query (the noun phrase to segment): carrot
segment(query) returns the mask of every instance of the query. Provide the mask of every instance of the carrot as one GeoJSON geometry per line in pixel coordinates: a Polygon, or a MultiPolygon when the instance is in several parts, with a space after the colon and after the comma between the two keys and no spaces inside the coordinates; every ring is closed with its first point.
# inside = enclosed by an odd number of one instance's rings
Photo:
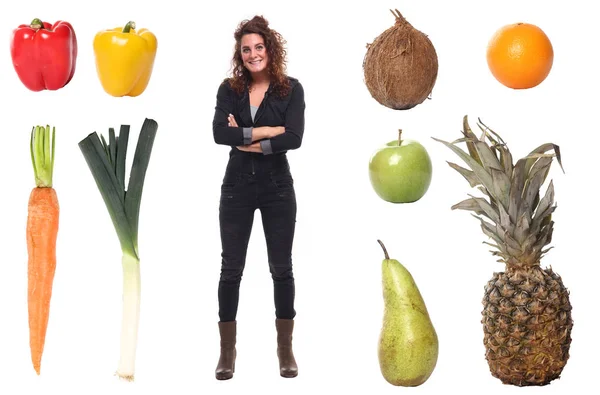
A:
{"type": "Polygon", "coordinates": [[[35,126],[31,133],[31,157],[35,175],[36,187],[32,189],[28,204],[28,214],[26,231],[28,256],[28,305],[31,360],[36,373],[40,374],[42,356],[44,348],[49,318],[50,303],[56,266],[56,245],[59,221],[59,207],[57,195],[52,183],[54,156],[54,127],[50,133],[50,126],[45,127],[35,126]]]}

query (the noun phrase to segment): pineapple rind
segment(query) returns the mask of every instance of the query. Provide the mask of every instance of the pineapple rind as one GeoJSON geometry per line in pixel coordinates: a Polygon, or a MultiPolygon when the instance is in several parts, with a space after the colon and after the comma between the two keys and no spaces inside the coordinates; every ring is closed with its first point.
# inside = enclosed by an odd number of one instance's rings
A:
{"type": "Polygon", "coordinates": [[[561,278],[549,268],[545,269],[535,266],[527,269],[517,268],[494,274],[493,278],[486,284],[483,302],[482,320],[487,359],[491,374],[506,384],[521,386],[545,385],[560,377],[569,357],[569,349],[573,324],[568,290],[564,286],[561,278]]]}
{"type": "Polygon", "coordinates": [[[541,145],[513,164],[513,157],[503,139],[479,120],[478,126],[483,133],[480,139],[471,131],[466,115],[463,119],[463,138],[450,143],[435,138],[456,153],[468,166],[470,170],[449,162],[469,183],[483,193],[487,199],[473,196],[451,207],[470,211],[480,221],[482,232],[494,242],[483,242],[495,248],[490,252],[506,265],[506,272],[495,273],[486,286],[483,302],[482,320],[487,361],[492,375],[504,383],[518,386],[545,385],[560,377],[568,359],[573,324],[569,294],[560,277],[549,268],[540,268],[540,259],[553,247],[546,247],[552,240],[553,225],[552,214],[556,208],[554,201],[554,185],[551,180],[544,196],[540,200],[540,190],[548,174],[554,156],[562,168],[559,146],[551,143],[541,145]],[[467,144],[467,153],[455,145],[463,142],[467,144]],[[555,154],[547,154],[552,149],[555,154]]]}

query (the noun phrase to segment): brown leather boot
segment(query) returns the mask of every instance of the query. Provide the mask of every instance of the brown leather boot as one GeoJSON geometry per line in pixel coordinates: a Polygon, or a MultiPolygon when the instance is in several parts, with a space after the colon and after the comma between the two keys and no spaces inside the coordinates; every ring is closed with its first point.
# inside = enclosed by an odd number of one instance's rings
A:
{"type": "Polygon", "coordinates": [[[235,370],[236,347],[235,349],[236,341],[236,321],[229,321],[227,322],[219,322],[220,342],[220,356],[215,373],[217,380],[224,380],[231,379],[235,370]]]}
{"type": "Polygon", "coordinates": [[[294,356],[292,346],[292,338],[294,323],[294,321],[290,319],[276,319],[277,339],[277,354],[279,359],[280,371],[280,376],[287,378],[292,378],[298,376],[298,368],[294,356]]]}

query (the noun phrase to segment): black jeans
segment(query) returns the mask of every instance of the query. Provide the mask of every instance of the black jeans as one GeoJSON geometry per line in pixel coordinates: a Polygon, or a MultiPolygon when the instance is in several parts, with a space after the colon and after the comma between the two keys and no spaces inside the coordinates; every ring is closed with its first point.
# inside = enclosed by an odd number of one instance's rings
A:
{"type": "Polygon", "coordinates": [[[275,318],[286,319],[293,319],[296,313],[294,309],[295,286],[292,268],[292,246],[294,237],[296,218],[296,197],[290,168],[285,154],[273,155],[252,154],[246,155],[237,153],[230,157],[221,189],[219,214],[222,249],[222,258],[220,279],[218,291],[220,322],[236,320],[238,305],[240,283],[245,265],[247,249],[256,208],[260,210],[267,247],[269,267],[274,286],[275,318]]]}

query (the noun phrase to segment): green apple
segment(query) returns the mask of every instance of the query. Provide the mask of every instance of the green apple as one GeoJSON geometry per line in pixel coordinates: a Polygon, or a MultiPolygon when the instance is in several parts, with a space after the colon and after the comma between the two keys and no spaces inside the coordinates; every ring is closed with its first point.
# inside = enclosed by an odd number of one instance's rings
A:
{"type": "Polygon", "coordinates": [[[369,174],[372,187],[380,198],[390,203],[412,203],[422,198],[429,188],[432,177],[432,163],[429,155],[423,145],[416,141],[402,139],[402,130],[399,130],[398,140],[392,141],[379,149],[372,155],[369,164],[369,174]]]}

